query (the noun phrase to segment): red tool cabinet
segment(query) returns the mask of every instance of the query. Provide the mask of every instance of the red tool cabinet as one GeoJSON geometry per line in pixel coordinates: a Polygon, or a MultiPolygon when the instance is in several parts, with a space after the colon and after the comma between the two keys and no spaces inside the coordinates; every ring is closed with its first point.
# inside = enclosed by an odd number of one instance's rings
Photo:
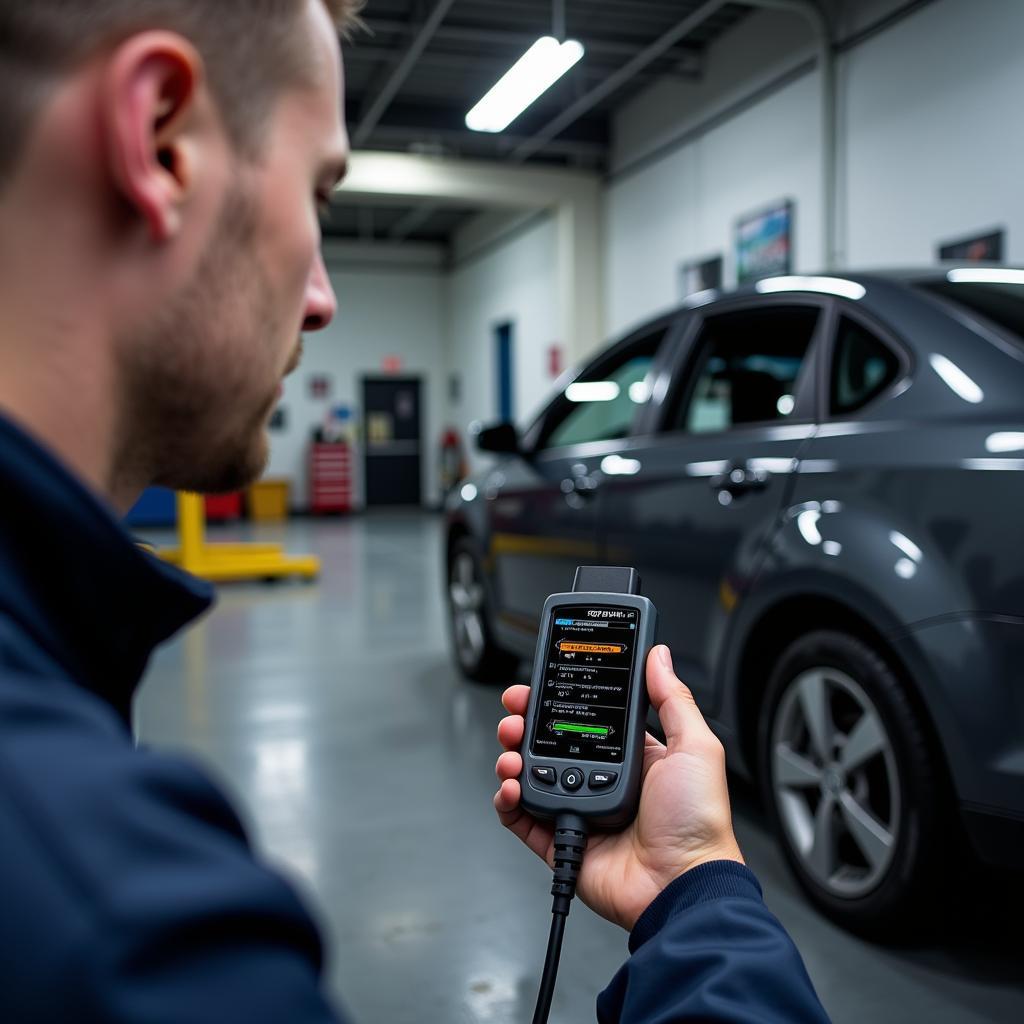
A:
{"type": "Polygon", "coordinates": [[[352,454],[350,445],[346,443],[314,443],[310,447],[310,479],[311,511],[315,514],[350,511],[352,506],[352,454]]]}

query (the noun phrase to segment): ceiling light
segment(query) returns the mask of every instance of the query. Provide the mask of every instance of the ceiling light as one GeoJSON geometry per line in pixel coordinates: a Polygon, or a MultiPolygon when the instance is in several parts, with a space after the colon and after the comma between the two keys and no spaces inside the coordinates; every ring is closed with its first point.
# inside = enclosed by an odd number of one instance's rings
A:
{"type": "Polygon", "coordinates": [[[755,287],[759,293],[768,294],[781,292],[802,291],[831,294],[854,300],[862,299],[866,293],[866,289],[858,283],[844,279],[829,277],[797,276],[781,276],[758,281],[755,287]]]}
{"type": "Polygon", "coordinates": [[[502,131],[583,57],[585,47],[577,40],[567,40],[561,43],[551,35],[537,40],[529,49],[466,116],[465,123],[470,130],[496,133],[502,131]]]}

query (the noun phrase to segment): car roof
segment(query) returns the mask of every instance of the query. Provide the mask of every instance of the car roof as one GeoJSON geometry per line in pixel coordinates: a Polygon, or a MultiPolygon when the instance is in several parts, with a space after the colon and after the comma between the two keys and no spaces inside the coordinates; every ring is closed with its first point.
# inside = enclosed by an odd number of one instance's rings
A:
{"type": "MultiPolygon", "coordinates": [[[[885,282],[900,285],[910,285],[944,281],[951,270],[966,268],[975,269],[1018,270],[1023,268],[1003,263],[972,261],[946,261],[937,264],[883,268],[848,269],[789,275],[768,275],[735,288],[711,293],[697,293],[704,299],[695,303],[688,299],[678,306],[677,312],[726,299],[748,295],[758,294],[758,284],[769,279],[792,278],[795,286],[790,290],[795,294],[801,293],[798,281],[826,278],[863,284],[885,282]]],[[[820,293],[821,289],[807,288],[807,293],[820,293]]]]}

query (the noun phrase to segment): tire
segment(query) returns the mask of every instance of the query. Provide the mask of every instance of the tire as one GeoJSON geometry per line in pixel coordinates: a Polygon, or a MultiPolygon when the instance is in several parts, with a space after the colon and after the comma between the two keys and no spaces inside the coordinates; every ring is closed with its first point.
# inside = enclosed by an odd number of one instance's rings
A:
{"type": "Polygon", "coordinates": [[[856,932],[893,937],[920,925],[924,917],[924,901],[942,863],[940,851],[946,847],[940,819],[941,785],[935,762],[919,718],[903,686],[883,655],[863,640],[838,631],[821,630],[799,639],[787,648],[774,667],[759,721],[759,771],[766,807],[793,873],[814,904],[833,920],[856,932]]]}
{"type": "Polygon", "coordinates": [[[499,647],[494,639],[480,557],[475,544],[466,536],[454,543],[449,555],[447,586],[447,600],[453,651],[457,663],[462,673],[471,680],[487,683],[513,683],[519,661],[517,657],[499,647]]]}

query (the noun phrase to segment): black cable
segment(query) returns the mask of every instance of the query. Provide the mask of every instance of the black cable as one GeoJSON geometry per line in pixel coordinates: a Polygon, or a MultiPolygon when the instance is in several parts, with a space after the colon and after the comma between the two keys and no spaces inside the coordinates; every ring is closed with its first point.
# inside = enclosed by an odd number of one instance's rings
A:
{"type": "Polygon", "coordinates": [[[554,868],[552,886],[552,920],[542,977],[532,1024],[547,1024],[559,963],[566,920],[568,916],[587,841],[587,826],[585,821],[576,815],[566,814],[556,818],[554,845],[554,868]]]}

